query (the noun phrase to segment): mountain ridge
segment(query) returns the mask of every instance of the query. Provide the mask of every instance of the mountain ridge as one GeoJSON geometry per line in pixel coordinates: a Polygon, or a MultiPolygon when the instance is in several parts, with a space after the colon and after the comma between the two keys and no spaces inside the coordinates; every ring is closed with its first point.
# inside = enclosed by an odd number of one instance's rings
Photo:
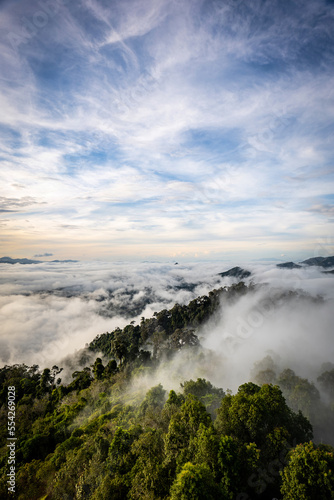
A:
{"type": "Polygon", "coordinates": [[[0,263],[11,264],[11,265],[18,264],[25,265],[29,264],[50,263],[60,263],[79,262],[76,260],[70,260],[72,259],[64,260],[60,260],[44,261],[31,259],[23,258],[18,258],[14,259],[10,257],[5,256],[0,258],[0,263]]]}
{"type": "Polygon", "coordinates": [[[326,269],[327,268],[334,267],[334,256],[323,257],[319,256],[320,257],[312,257],[300,262],[297,264],[291,261],[292,262],[286,262],[278,264],[276,264],[276,267],[280,268],[291,269],[295,269],[305,267],[315,267],[313,266],[321,267],[326,269]]]}

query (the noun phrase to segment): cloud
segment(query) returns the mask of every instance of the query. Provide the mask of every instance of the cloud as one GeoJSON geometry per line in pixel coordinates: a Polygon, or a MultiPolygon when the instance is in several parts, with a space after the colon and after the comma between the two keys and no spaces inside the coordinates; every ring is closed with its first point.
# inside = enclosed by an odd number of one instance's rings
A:
{"type": "Polygon", "coordinates": [[[176,300],[184,304],[196,296],[207,292],[220,281],[211,263],[203,266],[179,266],[176,271],[174,264],[135,263],[131,265],[123,263],[107,264],[109,263],[46,263],[23,266],[10,266],[2,265],[0,284],[0,316],[3,327],[0,340],[3,364],[21,362],[46,366],[58,362],[64,357],[82,348],[98,334],[126,324],[134,317],[139,322],[142,315],[149,316],[164,307],[171,307],[176,300]],[[191,288],[183,287],[189,282],[191,288]]]}
{"type": "MultiPolygon", "coordinates": [[[[189,245],[202,247],[203,227],[207,227],[208,245],[214,248],[219,239],[221,252],[227,239],[239,237],[249,227],[242,242],[245,249],[250,232],[265,245],[269,234],[288,242],[293,235],[300,248],[329,233],[324,211],[307,211],[311,205],[325,204],[333,182],[331,139],[333,116],[333,29],[333,6],[320,0],[304,6],[297,0],[283,8],[280,2],[203,2],[130,1],[109,3],[89,0],[77,4],[54,1],[55,15],[48,13],[40,2],[2,2],[1,61],[4,75],[1,85],[2,132],[0,142],[3,176],[3,197],[14,201],[14,212],[9,211],[5,234],[14,249],[27,246],[37,253],[40,246],[58,247],[64,253],[97,240],[93,255],[105,256],[104,248],[114,241],[119,255],[131,254],[139,239],[147,253],[164,238],[175,249],[185,240],[189,245]],[[9,33],[21,34],[28,29],[32,35],[13,48],[8,38],[9,33]],[[64,225],[77,228],[75,237],[66,232],[61,245],[64,225]],[[119,239],[119,230],[127,229],[127,240],[119,239]],[[41,11],[46,12],[47,24],[43,25],[41,11]],[[34,199],[37,205],[26,204],[27,197],[34,199]],[[144,222],[139,229],[134,220],[138,218],[144,222]]],[[[4,211],[13,210],[6,201],[4,211]]],[[[67,257],[83,258],[78,253],[67,257]]]]}
{"type": "MultiPolygon", "coordinates": [[[[88,263],[45,263],[21,266],[1,265],[0,292],[0,314],[2,329],[0,340],[3,364],[21,362],[46,366],[60,362],[62,358],[82,348],[98,334],[111,330],[117,326],[123,327],[133,319],[138,322],[142,316],[151,317],[153,313],[165,308],[171,308],[175,303],[186,304],[195,297],[207,294],[211,289],[230,285],[236,281],[232,278],[222,278],[217,274],[228,269],[236,262],[195,263],[190,264],[118,262],[111,264],[102,262],[88,263]]],[[[302,290],[314,296],[323,295],[328,300],[334,299],[331,275],[324,274],[316,268],[290,270],[281,270],[270,264],[244,264],[253,273],[250,279],[260,284],[270,283],[270,292],[274,298],[279,291],[302,290]]],[[[218,342],[219,331],[226,332],[221,338],[224,350],[229,342],[225,338],[234,336],[239,343],[244,340],[239,334],[252,310],[269,295],[265,287],[258,292],[223,310],[218,322],[208,326],[202,333],[206,338],[204,345],[211,349],[213,342],[218,342]]],[[[307,313],[302,315],[305,302],[297,302],[296,306],[278,302],[277,313],[264,317],[259,334],[261,338],[271,329],[276,332],[274,338],[286,339],[286,328],[297,328],[298,318],[303,322],[308,314],[312,315],[313,306],[309,308],[307,313]],[[279,328],[285,330],[280,337],[279,328]]],[[[316,309],[314,318],[306,321],[308,331],[323,314],[321,325],[329,321],[330,301],[316,309]]],[[[257,328],[247,326],[253,333],[246,342],[251,342],[257,338],[257,328]]]]}
{"type": "Polygon", "coordinates": [[[0,212],[16,212],[25,211],[26,208],[36,204],[41,204],[37,200],[29,196],[24,196],[26,197],[18,198],[12,198],[0,197],[0,212]]]}
{"type": "Polygon", "coordinates": [[[332,205],[326,204],[320,204],[318,205],[313,205],[310,209],[309,208],[310,212],[320,213],[328,216],[329,217],[333,217],[334,215],[334,208],[332,205]]]}
{"type": "Polygon", "coordinates": [[[323,363],[327,362],[332,360],[334,353],[332,345],[331,324],[333,301],[334,297],[327,302],[320,304],[316,304],[308,297],[282,297],[280,289],[270,287],[261,288],[254,294],[249,294],[229,306],[222,305],[222,310],[219,318],[204,327],[202,333],[202,344],[211,351],[215,359],[214,365],[215,369],[211,374],[211,380],[218,384],[224,382],[235,391],[240,384],[250,379],[253,366],[258,361],[268,355],[272,356],[280,370],[287,368],[293,369],[301,376],[315,380],[323,363]],[[317,334],[317,349],[314,348],[315,331],[317,334]]]}

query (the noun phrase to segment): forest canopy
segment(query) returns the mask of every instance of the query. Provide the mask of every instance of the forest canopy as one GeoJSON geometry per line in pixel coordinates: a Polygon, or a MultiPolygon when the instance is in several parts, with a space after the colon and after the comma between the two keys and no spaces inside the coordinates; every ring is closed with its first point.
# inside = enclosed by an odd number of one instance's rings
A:
{"type": "Polygon", "coordinates": [[[185,351],[195,364],[200,359],[202,347],[198,333],[200,327],[213,316],[222,301],[231,301],[254,290],[242,283],[214,291],[183,306],[177,304],[171,309],[158,312],[149,319],[143,318],[138,326],[133,323],[97,336],[83,351],[70,380],[62,380],[63,368],[57,366],[41,369],[37,366],[15,365],[3,367],[0,371],[1,468],[0,498],[14,498],[8,487],[8,390],[15,387],[15,496],[20,500],[181,499],[312,499],[330,499],[334,497],[333,455],[331,425],[334,415],[333,367],[329,364],[315,383],[301,377],[288,367],[280,372],[270,355],[255,366],[251,381],[245,381],[234,394],[227,388],[217,387],[205,378],[181,380],[178,390],[166,388],[163,383],[154,384],[147,390],[136,383],[142,376],[154,380],[153,373],[162,362],[168,363],[177,354],[185,351]]]}

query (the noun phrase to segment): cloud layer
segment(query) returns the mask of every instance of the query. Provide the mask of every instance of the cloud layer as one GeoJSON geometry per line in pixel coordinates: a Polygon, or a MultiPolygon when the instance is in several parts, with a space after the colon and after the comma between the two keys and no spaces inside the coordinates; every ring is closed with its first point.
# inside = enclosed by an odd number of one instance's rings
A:
{"type": "MultiPolygon", "coordinates": [[[[186,304],[195,297],[206,294],[212,289],[230,285],[238,280],[234,278],[221,278],[218,273],[231,267],[230,263],[196,263],[184,265],[153,263],[86,263],[50,263],[30,265],[1,265],[0,292],[0,311],[1,331],[0,342],[1,364],[21,362],[46,366],[61,362],[64,357],[81,349],[97,335],[126,325],[133,319],[139,323],[142,316],[151,317],[155,311],[172,307],[175,303],[186,304]]],[[[219,367],[223,361],[235,365],[234,374],[238,372],[238,366],[249,366],[272,348],[282,355],[284,359],[289,359],[288,352],[297,352],[302,359],[305,353],[305,367],[308,361],[307,351],[314,357],[312,347],[316,341],[319,357],[333,356],[331,327],[332,309],[334,297],[332,275],[323,273],[317,268],[286,270],[275,268],[273,264],[254,263],[246,265],[253,275],[247,279],[263,285],[257,293],[223,309],[221,314],[200,333],[205,347],[214,351],[219,358],[214,366],[217,374],[221,374],[219,367]],[[301,291],[315,297],[321,295],[326,299],[324,304],[315,305],[306,301],[280,302],[275,299],[277,295],[290,290],[301,291]],[[260,319],[258,306],[266,297],[271,302],[260,309],[260,319]],[[295,349],[296,342],[301,342],[305,351],[295,349]],[[239,355],[245,357],[241,364],[237,362],[239,355]]],[[[198,369],[203,368],[203,363],[199,363],[198,369]]]]}

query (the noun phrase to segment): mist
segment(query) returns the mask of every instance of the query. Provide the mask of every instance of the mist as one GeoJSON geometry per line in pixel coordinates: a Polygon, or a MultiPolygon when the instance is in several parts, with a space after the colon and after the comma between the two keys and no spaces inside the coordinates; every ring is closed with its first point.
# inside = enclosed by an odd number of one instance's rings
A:
{"type": "MultiPolygon", "coordinates": [[[[182,264],[140,263],[46,263],[34,265],[1,266],[0,293],[0,318],[2,326],[0,340],[2,364],[25,363],[29,365],[38,364],[41,368],[61,363],[64,358],[79,351],[97,335],[126,325],[132,320],[139,322],[142,316],[149,318],[156,311],[172,307],[175,303],[186,304],[191,300],[212,290],[238,282],[238,278],[220,277],[218,273],[229,269],[234,263],[219,262],[182,264]]],[[[301,376],[315,379],[323,362],[334,362],[334,348],[332,328],[334,292],[332,275],[323,273],[320,268],[305,268],[294,270],[279,269],[272,264],[241,264],[252,273],[244,282],[256,284],[252,291],[234,302],[222,303],[219,311],[197,332],[202,346],[199,363],[187,362],[186,353],[181,351],[172,361],[162,365],[154,378],[165,381],[174,388],[183,380],[196,377],[204,377],[221,387],[236,390],[238,385],[248,380],[255,363],[270,353],[280,368],[291,367],[301,376]],[[299,293],[294,296],[286,295],[291,290],[299,293]]]]}
{"type": "MultiPolygon", "coordinates": [[[[254,368],[263,358],[270,356],[275,364],[277,374],[287,368],[293,369],[297,375],[315,381],[321,372],[323,364],[334,362],[333,323],[334,299],[330,296],[311,295],[301,289],[292,294],[283,289],[263,284],[255,287],[233,301],[221,301],[220,307],[216,314],[197,331],[201,346],[196,355],[194,349],[182,349],[170,360],[162,362],[154,374],[141,380],[137,385],[143,385],[148,388],[153,384],[162,383],[166,389],[179,389],[180,382],[192,378],[207,378],[215,385],[236,392],[238,386],[254,378],[254,368]]],[[[326,286],[328,278],[324,278],[326,286]]]]}
{"type": "Polygon", "coordinates": [[[0,265],[1,272],[0,283],[0,319],[1,323],[0,344],[0,364],[24,363],[29,365],[38,364],[41,368],[60,363],[63,358],[81,349],[97,335],[124,326],[132,320],[140,321],[141,316],[151,317],[155,311],[171,307],[176,303],[185,304],[194,298],[222,285],[222,281],[217,273],[222,270],[222,265],[212,264],[178,266],[174,264],[144,263],[93,263],[47,263],[32,265],[0,265]]]}
{"type": "Polygon", "coordinates": [[[323,301],[315,300],[305,295],[290,296],[282,294],[280,290],[265,286],[240,298],[234,304],[222,305],[217,317],[212,319],[200,332],[202,346],[211,352],[217,361],[215,369],[211,371],[211,380],[217,384],[223,382],[235,391],[239,385],[250,379],[254,364],[267,355],[271,356],[280,370],[290,368],[294,370],[301,376],[313,379],[319,374],[319,370],[322,364],[334,360],[334,351],[332,327],[334,299],[327,299],[323,301]]]}

